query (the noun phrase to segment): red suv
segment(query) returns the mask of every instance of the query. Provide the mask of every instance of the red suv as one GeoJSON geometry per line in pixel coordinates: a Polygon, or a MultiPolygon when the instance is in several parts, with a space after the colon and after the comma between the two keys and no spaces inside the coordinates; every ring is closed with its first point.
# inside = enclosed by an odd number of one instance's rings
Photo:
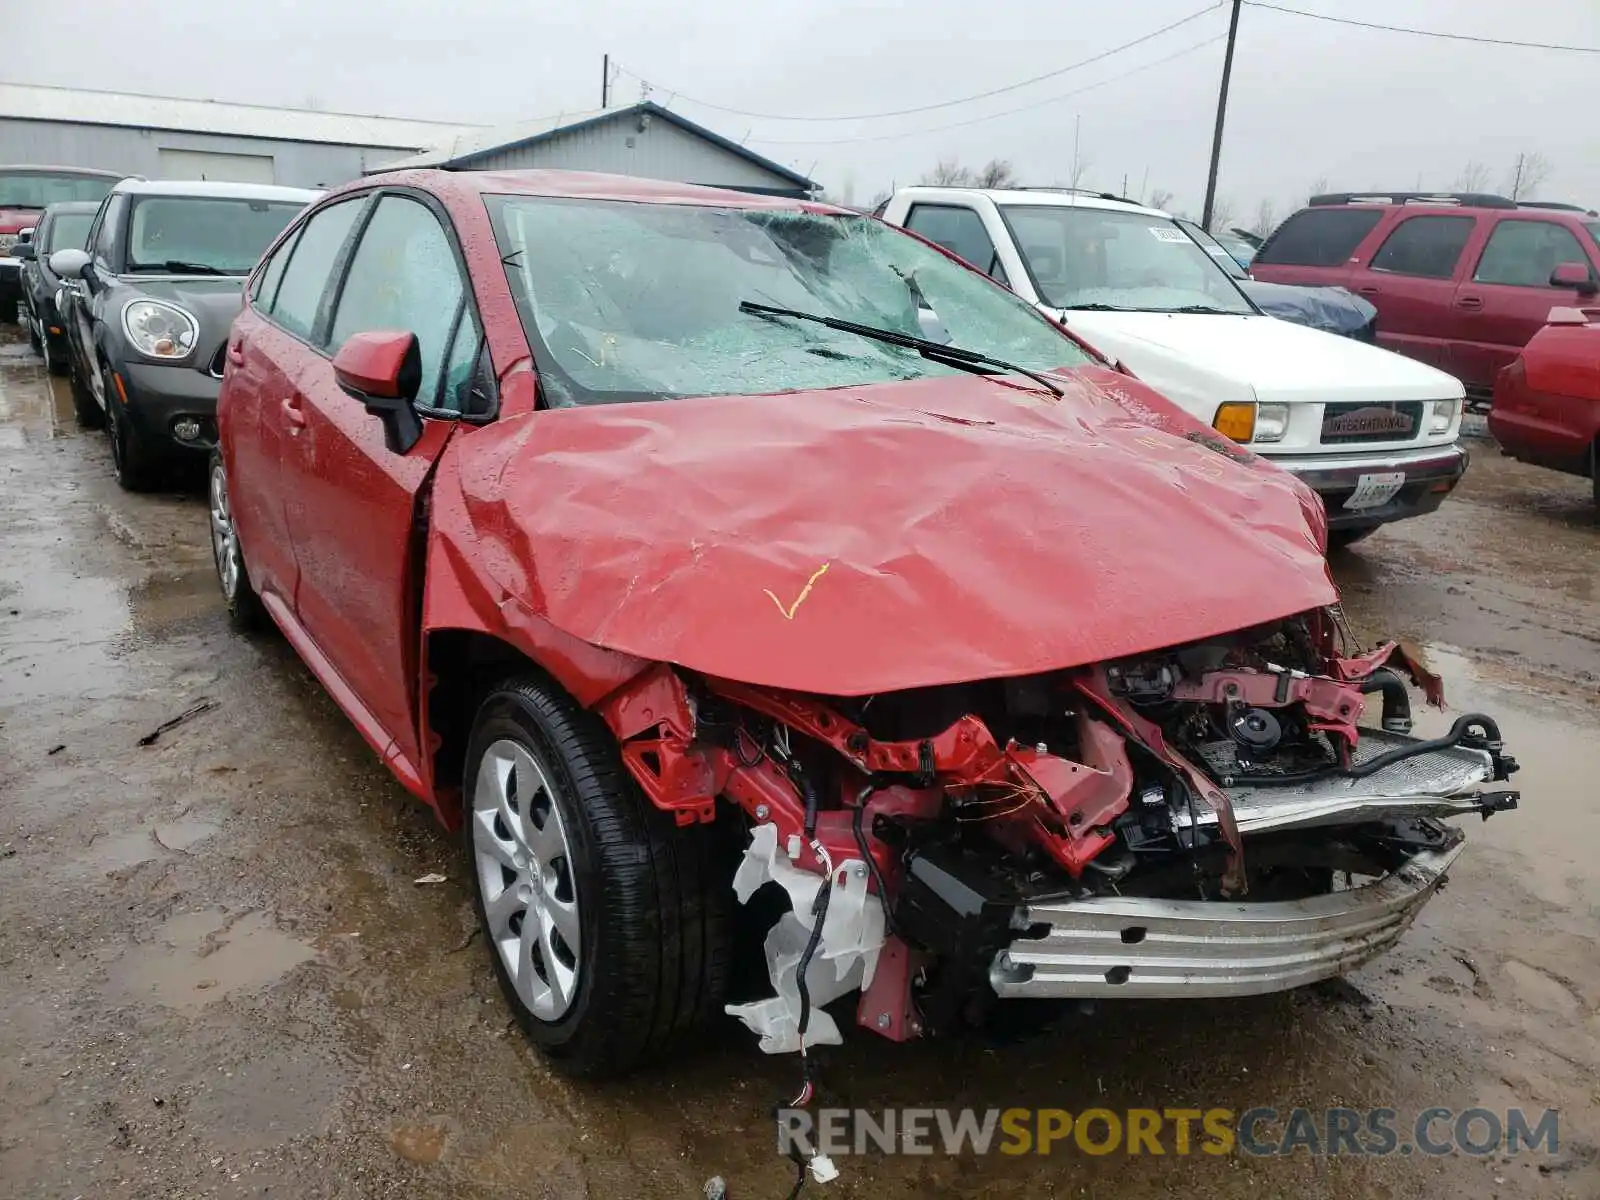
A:
{"type": "Polygon", "coordinates": [[[1522,203],[1489,194],[1340,194],[1313,196],[1309,206],[1288,218],[1264,244],[1250,267],[1253,277],[1278,283],[1344,286],[1377,306],[1378,341],[1387,347],[1436,366],[1462,379],[1469,401],[1488,402],[1498,372],[1515,360],[1522,347],[1544,325],[1551,307],[1596,294],[1600,279],[1600,217],[1569,205],[1522,203]]]}

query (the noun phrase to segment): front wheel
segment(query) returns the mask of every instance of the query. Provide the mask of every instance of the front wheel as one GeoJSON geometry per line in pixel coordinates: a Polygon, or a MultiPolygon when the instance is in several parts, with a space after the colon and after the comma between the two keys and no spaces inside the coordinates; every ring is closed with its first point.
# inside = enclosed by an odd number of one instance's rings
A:
{"type": "Polygon", "coordinates": [[[88,385],[84,382],[76,368],[71,365],[69,349],[68,363],[64,369],[70,378],[69,383],[74,413],[79,425],[86,429],[99,429],[106,424],[106,411],[102,409],[88,385]]]}
{"type": "Polygon", "coordinates": [[[520,1026],[560,1067],[577,1076],[619,1075],[668,1049],[722,1008],[730,957],[733,864],[722,861],[711,826],[681,827],[645,799],[623,768],[607,728],[548,681],[531,675],[509,680],[492,691],[477,713],[465,763],[463,824],[477,904],[496,976],[520,1026]]]}
{"type": "Polygon", "coordinates": [[[155,486],[157,470],[156,456],[148,441],[132,423],[125,408],[118,402],[114,383],[107,368],[103,373],[103,393],[106,399],[107,425],[115,473],[119,485],[125,490],[135,492],[149,491],[155,486]]]}

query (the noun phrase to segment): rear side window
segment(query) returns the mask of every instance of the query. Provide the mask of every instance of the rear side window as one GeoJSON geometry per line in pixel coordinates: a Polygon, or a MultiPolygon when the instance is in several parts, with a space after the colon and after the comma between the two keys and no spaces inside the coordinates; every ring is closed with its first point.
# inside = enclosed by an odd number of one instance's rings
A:
{"type": "Polygon", "coordinates": [[[913,207],[906,222],[908,228],[1002,282],[1006,281],[993,244],[978,213],[968,207],[921,204],[913,207]]]}
{"type": "Polygon", "coordinates": [[[1291,216],[1272,236],[1253,260],[1260,263],[1328,267],[1344,266],[1363,240],[1376,226],[1383,215],[1381,210],[1367,209],[1316,208],[1303,210],[1291,216]]]}
{"type": "Polygon", "coordinates": [[[339,253],[367,197],[357,197],[319,210],[305,225],[282,274],[271,309],[274,321],[301,338],[309,338],[316,321],[318,306],[339,253]]]}
{"type": "Polygon", "coordinates": [[[1390,233],[1371,261],[1370,269],[1412,276],[1435,278],[1450,278],[1475,225],[1475,218],[1468,216],[1417,216],[1405,219],[1390,233]]]}
{"type": "Polygon", "coordinates": [[[1507,219],[1499,222],[1488,240],[1473,277],[1475,282],[1530,287],[1548,287],[1551,274],[1560,263],[1574,262],[1588,266],[1588,260],[1578,239],[1566,227],[1547,221],[1507,219]]]}
{"type": "Polygon", "coordinates": [[[250,293],[251,300],[261,312],[271,314],[280,283],[300,231],[294,231],[270,256],[265,267],[256,277],[250,293]]]}

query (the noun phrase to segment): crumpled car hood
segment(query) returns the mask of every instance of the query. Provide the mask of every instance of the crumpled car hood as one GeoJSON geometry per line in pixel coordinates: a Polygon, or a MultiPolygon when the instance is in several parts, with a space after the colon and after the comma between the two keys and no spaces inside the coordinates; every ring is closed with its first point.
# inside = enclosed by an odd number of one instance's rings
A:
{"type": "Polygon", "coordinates": [[[542,411],[475,431],[456,441],[456,467],[482,565],[498,588],[584,642],[748,683],[834,695],[857,695],[1062,668],[1150,650],[1250,626],[1334,602],[1336,595],[1308,522],[1319,501],[1288,475],[1218,440],[1135,380],[1095,367],[1064,377],[1061,400],[1035,389],[968,376],[760,397],[726,397],[542,411]]]}

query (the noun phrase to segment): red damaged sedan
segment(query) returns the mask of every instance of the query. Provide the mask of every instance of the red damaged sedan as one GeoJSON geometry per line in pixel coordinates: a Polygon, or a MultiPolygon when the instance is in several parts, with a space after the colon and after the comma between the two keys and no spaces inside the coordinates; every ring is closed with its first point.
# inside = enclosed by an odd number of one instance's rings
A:
{"type": "Polygon", "coordinates": [[[825,205],[599,175],[415,173],[372,177],[326,196],[289,227],[256,270],[229,340],[209,505],[219,579],[236,624],[271,617],[399,779],[463,835],[489,952],[509,1004],[534,1041],[576,1073],[621,1072],[726,1009],[777,1053],[840,1040],[839,1013],[895,1040],[952,1034],[1026,999],[1231,996],[1290,988],[1346,971],[1392,945],[1439,885],[1463,838],[1445,819],[1516,805],[1494,720],[1470,713],[1433,741],[1411,738],[1411,682],[1439,701],[1437,682],[1396,647],[1350,648],[1323,557],[1325,526],[1318,501],[1295,480],[1195,422],[990,280],[912,235],[825,205]],[[766,986],[730,996],[741,954],[766,986]]]}

